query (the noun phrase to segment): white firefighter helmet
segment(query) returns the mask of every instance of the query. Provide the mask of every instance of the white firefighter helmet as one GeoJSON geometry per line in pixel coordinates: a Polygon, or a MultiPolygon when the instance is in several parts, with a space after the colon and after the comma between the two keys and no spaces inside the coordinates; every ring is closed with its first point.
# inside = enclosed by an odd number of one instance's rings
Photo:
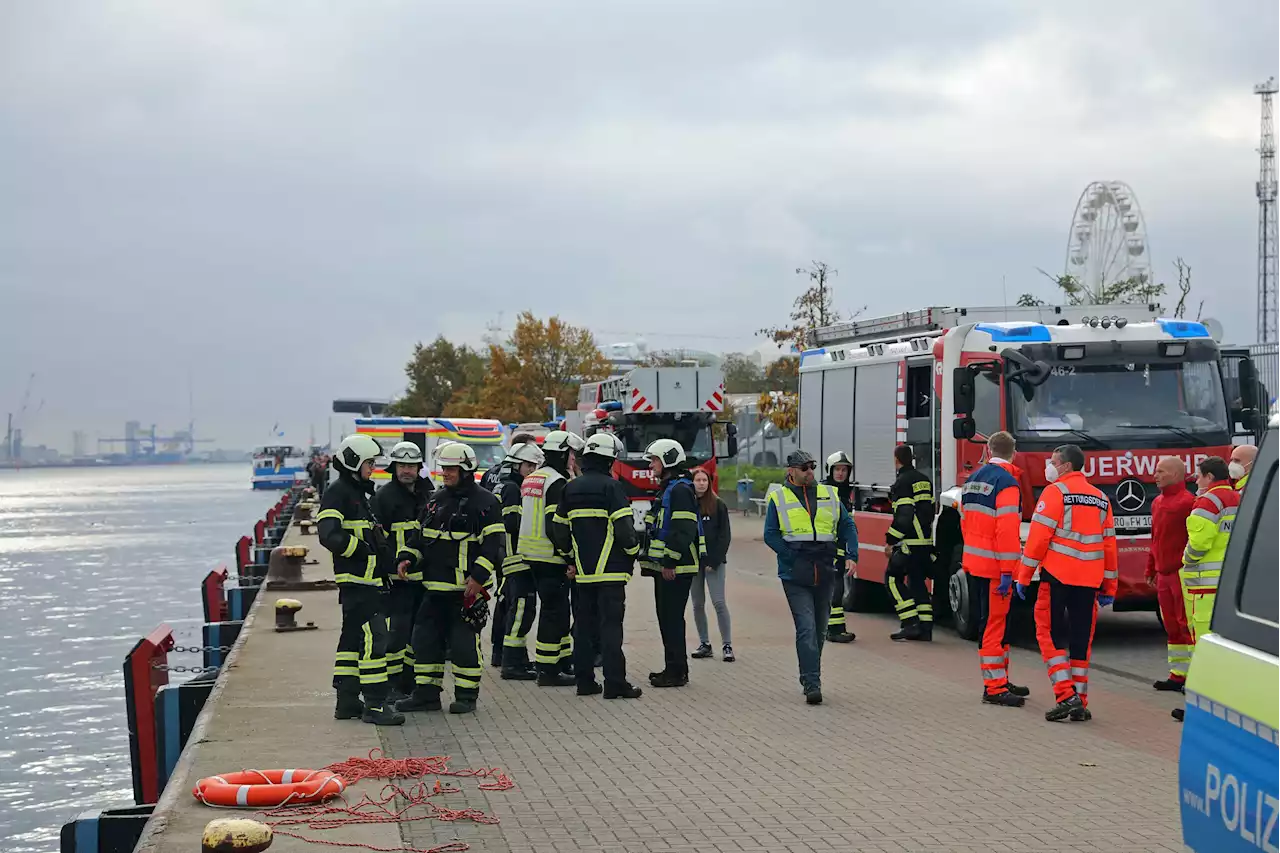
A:
{"type": "Polygon", "coordinates": [[[521,463],[530,463],[538,467],[542,466],[545,461],[545,457],[541,449],[533,441],[517,445],[511,449],[504,461],[509,460],[517,465],[521,463]]]}
{"type": "Polygon", "coordinates": [[[478,467],[476,454],[469,445],[459,442],[450,442],[449,444],[438,447],[436,454],[436,463],[440,468],[459,467],[465,472],[474,472],[478,467]]]}
{"type": "Polygon", "coordinates": [[[394,446],[388,455],[388,466],[398,463],[412,465],[423,465],[423,455],[421,450],[414,442],[402,441],[394,446]]]}
{"type": "Polygon", "coordinates": [[[569,447],[576,453],[580,454],[584,451],[585,445],[584,439],[576,433],[572,432],[568,432],[568,439],[569,447]]]}
{"type": "Polygon", "coordinates": [[[683,446],[677,441],[669,438],[663,438],[652,442],[645,451],[645,458],[650,459],[656,458],[661,462],[664,468],[670,468],[685,464],[686,456],[683,446]]]}
{"type": "Polygon", "coordinates": [[[852,473],[853,462],[845,451],[837,451],[828,456],[826,463],[826,469],[828,476],[836,465],[848,465],[852,473]]]}
{"type": "Polygon", "coordinates": [[[345,438],[340,444],[334,459],[342,468],[352,472],[358,472],[364,462],[376,459],[382,454],[381,447],[375,439],[366,434],[356,433],[345,438]]]}
{"type": "Polygon", "coordinates": [[[611,433],[597,432],[585,441],[584,445],[583,454],[601,456],[613,460],[619,456],[619,444],[617,440],[611,433]]]}
{"type": "Polygon", "coordinates": [[[551,452],[563,453],[573,449],[573,442],[575,437],[580,443],[581,439],[566,431],[562,430],[553,430],[546,435],[542,444],[542,449],[544,453],[551,452]]]}

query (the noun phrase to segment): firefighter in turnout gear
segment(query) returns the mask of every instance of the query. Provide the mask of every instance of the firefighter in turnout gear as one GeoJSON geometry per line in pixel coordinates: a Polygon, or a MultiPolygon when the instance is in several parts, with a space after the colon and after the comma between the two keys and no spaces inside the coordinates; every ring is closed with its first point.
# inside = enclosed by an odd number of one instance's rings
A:
{"type": "Polygon", "coordinates": [[[1030,690],[1009,682],[1010,629],[1008,620],[1014,576],[1021,558],[1021,491],[1017,474],[1012,462],[1016,442],[1010,433],[1002,431],[993,434],[988,441],[989,461],[967,478],[961,494],[963,554],[962,565],[978,602],[980,670],[984,685],[982,702],[1010,707],[1022,707],[1030,690]]]}
{"type": "Polygon", "coordinates": [[[686,454],[681,444],[673,439],[660,439],[649,445],[645,453],[653,473],[660,483],[659,490],[645,519],[647,539],[642,566],[642,572],[654,578],[656,613],[664,648],[664,669],[649,674],[650,685],[661,688],[687,686],[689,669],[687,652],[685,615],[693,580],[705,555],[695,491],[688,474],[686,454]]]}
{"type": "Polygon", "coordinates": [[[1098,608],[1113,604],[1118,584],[1118,552],[1112,509],[1106,497],[1086,480],[1082,470],[1086,458],[1077,445],[1063,445],[1054,450],[1045,466],[1047,484],[1036,504],[1026,545],[1015,578],[1017,595],[1022,600],[1037,568],[1041,579],[1038,594],[1045,605],[1037,607],[1037,634],[1041,635],[1046,626],[1039,623],[1047,616],[1051,648],[1041,648],[1057,704],[1044,714],[1047,721],[1086,721],[1092,718],[1088,706],[1089,658],[1098,608]]]}
{"type": "Polygon", "coordinates": [[[887,584],[895,603],[895,608],[901,622],[901,629],[890,636],[893,640],[932,641],[933,615],[932,599],[927,583],[933,560],[932,526],[935,513],[933,490],[930,480],[915,468],[912,451],[906,444],[894,448],[894,460],[897,476],[889,495],[894,517],[887,534],[886,554],[888,558],[887,584]]]}
{"type": "Polygon", "coordinates": [[[413,442],[403,441],[394,446],[388,456],[388,469],[392,479],[379,489],[373,501],[375,514],[390,536],[389,553],[394,568],[386,573],[389,586],[389,635],[387,649],[387,669],[390,688],[388,701],[395,702],[411,693],[413,688],[413,651],[410,642],[414,619],[420,606],[422,596],[421,573],[418,564],[422,555],[413,543],[419,538],[420,517],[433,487],[429,479],[422,479],[423,453],[413,442]]]}
{"type": "MultiPolygon", "coordinates": [[[[852,459],[843,451],[838,451],[828,456],[826,463],[827,476],[823,483],[835,490],[843,507],[851,516],[854,510],[853,503],[852,459]]],[[[838,582],[833,592],[826,641],[834,643],[850,643],[856,639],[856,635],[847,629],[844,605],[844,585],[838,582]]],[[[837,553],[838,561],[842,563],[847,558],[842,546],[837,553]]],[[[856,579],[848,578],[847,583],[855,583],[856,579]]]]}
{"type": "Polygon", "coordinates": [[[574,610],[574,666],[578,695],[604,694],[604,699],[640,698],[641,690],[627,682],[625,657],[622,648],[626,589],[639,549],[630,502],[622,486],[610,472],[622,446],[612,434],[599,432],[586,441],[580,462],[581,474],[566,485],[560,498],[551,535],[562,550],[571,551],[573,561],[569,571],[575,583],[574,610]],[[595,657],[602,656],[604,686],[595,681],[595,657]]]}
{"type": "Polygon", "coordinates": [[[545,463],[545,456],[534,442],[514,446],[506,458],[508,463],[498,491],[506,537],[505,555],[501,569],[503,577],[498,612],[502,614],[501,622],[495,613],[495,623],[499,631],[501,678],[509,680],[534,680],[538,675],[527,653],[527,638],[537,611],[537,590],[534,575],[518,551],[522,518],[523,497],[521,489],[523,481],[545,463]]]}
{"type": "Polygon", "coordinates": [[[334,577],[338,585],[342,622],[335,659],[333,686],[337,693],[335,719],[359,719],[378,725],[402,725],[405,719],[385,703],[388,692],[387,659],[387,618],[383,588],[385,536],[367,499],[374,489],[371,478],[381,448],[373,438],[358,433],[343,440],[333,460],[341,474],[326,490],[316,519],[319,542],[333,554],[334,577]]]}
{"type": "Polygon", "coordinates": [[[549,534],[570,469],[571,443],[570,434],[560,429],[546,435],[542,447],[546,463],[524,478],[521,487],[522,505],[516,552],[531,573],[536,587],[540,613],[535,641],[535,659],[538,686],[572,686],[576,681],[564,671],[569,666],[566,637],[570,629],[568,564],[565,553],[557,549],[549,534]]]}
{"type": "Polygon", "coordinates": [[[415,688],[413,694],[396,706],[401,711],[440,710],[447,649],[454,677],[454,700],[448,709],[456,715],[475,711],[483,668],[480,633],[483,627],[464,615],[489,597],[488,586],[501,559],[505,531],[497,497],[480,488],[473,475],[478,465],[473,448],[456,442],[438,450],[435,458],[442,472],[443,488],[434,491],[424,510],[420,533],[421,566],[425,593],[413,630],[415,688]]]}

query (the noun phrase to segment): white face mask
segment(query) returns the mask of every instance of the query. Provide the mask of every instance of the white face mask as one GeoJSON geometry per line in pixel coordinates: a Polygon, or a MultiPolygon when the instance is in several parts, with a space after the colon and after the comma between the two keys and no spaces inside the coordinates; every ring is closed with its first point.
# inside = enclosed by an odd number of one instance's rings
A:
{"type": "Polygon", "coordinates": [[[1238,480],[1246,475],[1246,471],[1243,464],[1235,461],[1229,463],[1228,468],[1229,476],[1233,479],[1238,480]]]}
{"type": "Polygon", "coordinates": [[[1045,476],[1047,481],[1051,483],[1057,480],[1059,476],[1059,472],[1052,462],[1047,460],[1045,466],[1045,476]]]}

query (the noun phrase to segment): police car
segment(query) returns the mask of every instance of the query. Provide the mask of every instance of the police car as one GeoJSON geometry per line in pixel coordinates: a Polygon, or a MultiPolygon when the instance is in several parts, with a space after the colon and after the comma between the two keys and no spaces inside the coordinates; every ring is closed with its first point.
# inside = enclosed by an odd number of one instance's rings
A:
{"type": "Polygon", "coordinates": [[[1186,686],[1186,706],[1179,764],[1179,790],[1183,839],[1186,849],[1200,853],[1231,853],[1235,851],[1280,851],[1280,593],[1277,580],[1280,575],[1277,452],[1279,417],[1273,416],[1245,489],[1226,554],[1210,632],[1198,639],[1186,686]]]}

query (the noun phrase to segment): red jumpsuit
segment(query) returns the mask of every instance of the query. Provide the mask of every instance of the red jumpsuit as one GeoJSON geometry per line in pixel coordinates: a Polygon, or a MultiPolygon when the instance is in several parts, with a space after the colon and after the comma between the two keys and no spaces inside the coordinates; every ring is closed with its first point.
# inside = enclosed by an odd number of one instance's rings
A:
{"type": "Polygon", "coordinates": [[[1185,681],[1192,653],[1194,640],[1187,622],[1179,571],[1188,537],[1186,522],[1192,510],[1195,499],[1182,482],[1162,489],[1152,505],[1152,533],[1146,571],[1147,580],[1155,585],[1163,624],[1167,634],[1167,647],[1170,682],[1181,683],[1185,681]]]}

